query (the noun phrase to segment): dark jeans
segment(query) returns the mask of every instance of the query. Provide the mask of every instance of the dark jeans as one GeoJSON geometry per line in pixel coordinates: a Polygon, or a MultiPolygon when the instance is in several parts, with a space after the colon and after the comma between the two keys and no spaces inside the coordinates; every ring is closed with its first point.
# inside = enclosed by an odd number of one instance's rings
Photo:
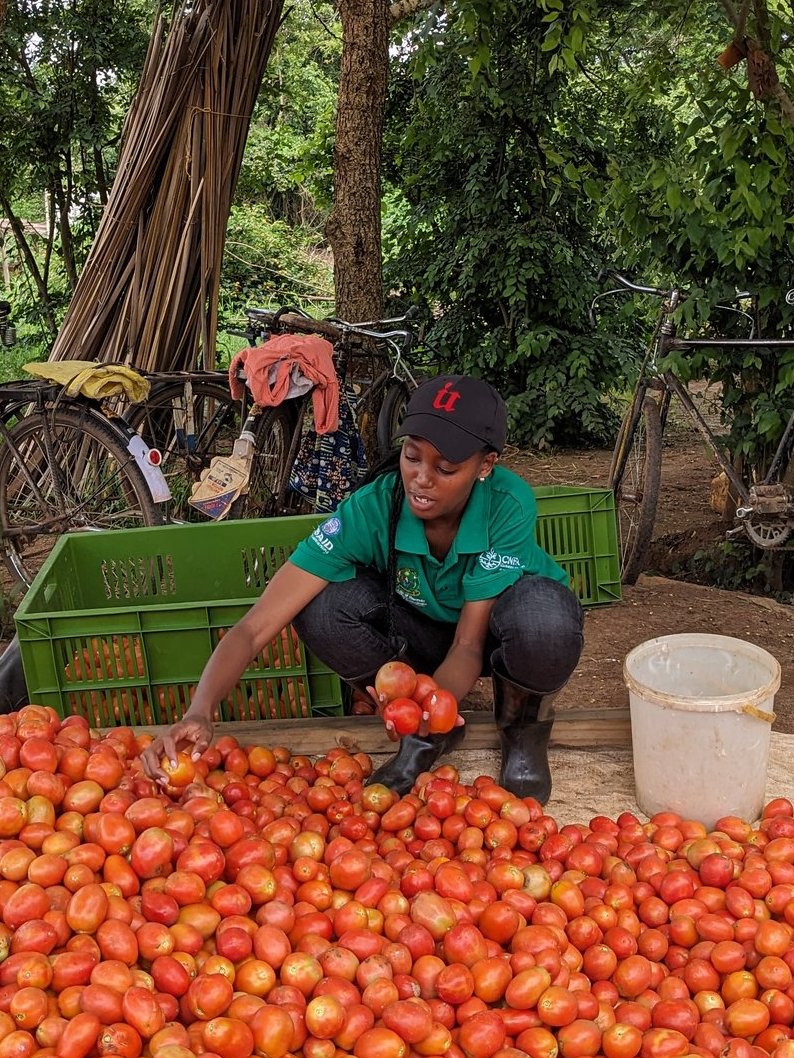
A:
{"type": "MultiPolygon", "coordinates": [[[[565,683],[578,662],[583,644],[583,616],[580,604],[570,589],[548,578],[525,576],[498,597],[491,612],[483,675],[489,675],[491,659],[511,681],[541,693],[555,691],[565,683]]],[[[318,658],[348,682],[362,685],[371,681],[380,666],[395,656],[388,639],[385,576],[364,570],[353,580],[330,584],[296,617],[294,624],[301,638],[318,658]]],[[[432,674],[445,657],[453,641],[456,624],[431,620],[417,609],[397,598],[394,603],[394,632],[407,645],[403,657],[419,672],[432,674]]]]}

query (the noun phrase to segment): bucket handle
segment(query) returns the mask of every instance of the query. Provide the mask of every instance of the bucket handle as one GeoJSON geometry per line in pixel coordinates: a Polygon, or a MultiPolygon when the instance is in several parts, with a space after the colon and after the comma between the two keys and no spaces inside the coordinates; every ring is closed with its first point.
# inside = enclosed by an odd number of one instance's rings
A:
{"type": "Polygon", "coordinates": [[[754,718],[771,724],[776,720],[776,713],[762,710],[754,706],[747,704],[739,711],[754,718]]]}

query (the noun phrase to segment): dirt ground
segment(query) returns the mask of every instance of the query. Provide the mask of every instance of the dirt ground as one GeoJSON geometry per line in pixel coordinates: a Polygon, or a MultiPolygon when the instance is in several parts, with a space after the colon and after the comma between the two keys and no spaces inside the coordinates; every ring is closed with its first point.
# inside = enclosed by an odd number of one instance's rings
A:
{"type": "MultiPolygon", "coordinates": [[[[717,465],[704,445],[686,429],[678,428],[665,438],[661,491],[653,543],[647,562],[648,572],[632,587],[624,587],[622,601],[587,611],[584,653],[574,676],[557,701],[558,709],[617,707],[629,705],[622,674],[624,657],[635,645],[656,636],[682,632],[711,632],[750,641],[770,651],[782,665],[782,684],[775,700],[775,730],[794,733],[794,609],[766,598],[722,590],[654,574],[660,569],[667,571],[688,558],[707,542],[721,540],[725,526],[709,505],[710,483],[717,465]]],[[[534,484],[606,486],[611,453],[602,449],[545,453],[513,453],[504,462],[534,484]]]]}

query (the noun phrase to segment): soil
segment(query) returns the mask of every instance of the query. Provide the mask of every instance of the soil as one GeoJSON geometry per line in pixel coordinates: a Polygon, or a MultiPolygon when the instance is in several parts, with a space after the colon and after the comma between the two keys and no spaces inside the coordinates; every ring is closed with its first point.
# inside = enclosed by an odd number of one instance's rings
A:
{"type": "MultiPolygon", "coordinates": [[[[725,527],[720,516],[710,507],[711,481],[719,467],[710,452],[692,431],[680,425],[665,434],[661,492],[653,542],[647,560],[647,571],[634,586],[624,586],[622,601],[589,610],[586,615],[584,652],[576,672],[556,702],[558,709],[628,707],[628,694],[623,681],[623,659],[634,646],[656,636],[682,632],[710,632],[750,641],[770,651],[782,665],[782,685],[775,699],[776,731],[794,733],[794,608],[761,596],[723,590],[682,579],[687,561],[697,550],[724,538],[725,527]]],[[[611,453],[605,450],[571,450],[548,453],[508,453],[505,463],[533,484],[606,486],[611,453]]]]}

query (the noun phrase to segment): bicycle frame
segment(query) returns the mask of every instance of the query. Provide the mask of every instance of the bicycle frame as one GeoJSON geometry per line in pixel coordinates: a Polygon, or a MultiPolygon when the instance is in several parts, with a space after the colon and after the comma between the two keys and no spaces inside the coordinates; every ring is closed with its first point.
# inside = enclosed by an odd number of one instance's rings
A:
{"type": "MultiPolygon", "coordinates": [[[[794,526],[794,500],[790,485],[780,480],[794,452],[794,411],[788,420],[763,479],[746,485],[728,452],[707,422],[675,369],[663,365],[671,351],[743,349],[794,349],[794,338],[766,338],[759,335],[756,298],[744,291],[733,301],[718,307],[743,317],[749,325],[749,336],[740,338],[715,337],[681,338],[676,333],[675,311],[687,294],[676,289],[668,290],[633,283],[617,272],[611,274],[620,286],[596,296],[591,307],[591,319],[596,302],[609,294],[631,292],[651,295],[662,299],[657,320],[639,370],[638,379],[613,452],[610,478],[626,527],[621,576],[631,584],[640,569],[644,551],[648,547],[655,514],[661,459],[661,439],[672,397],[677,398],[690,421],[716,457],[737,502],[736,515],[739,526],[729,532],[729,536],[745,532],[756,545],[767,548],[783,547],[794,526]],[[647,401],[648,392],[661,392],[661,400],[647,401]]],[[[794,290],[785,296],[789,304],[794,300],[794,290]]]]}
{"type": "MultiPolygon", "coordinates": [[[[751,505],[750,491],[735,470],[733,464],[692,399],[686,387],[672,370],[658,371],[656,364],[666,356],[668,351],[684,351],[701,348],[720,350],[743,348],[794,348],[794,339],[778,339],[755,337],[739,339],[714,338],[710,339],[684,339],[676,336],[674,326],[668,315],[659,330],[648,365],[657,378],[661,379],[665,387],[677,397],[692,423],[713,451],[737,496],[746,505],[751,505]]],[[[768,485],[775,482],[782,467],[787,466],[794,438],[794,410],[788,421],[766,474],[761,484],[768,485]]],[[[673,311],[665,308],[666,313],[673,311]]]]}

